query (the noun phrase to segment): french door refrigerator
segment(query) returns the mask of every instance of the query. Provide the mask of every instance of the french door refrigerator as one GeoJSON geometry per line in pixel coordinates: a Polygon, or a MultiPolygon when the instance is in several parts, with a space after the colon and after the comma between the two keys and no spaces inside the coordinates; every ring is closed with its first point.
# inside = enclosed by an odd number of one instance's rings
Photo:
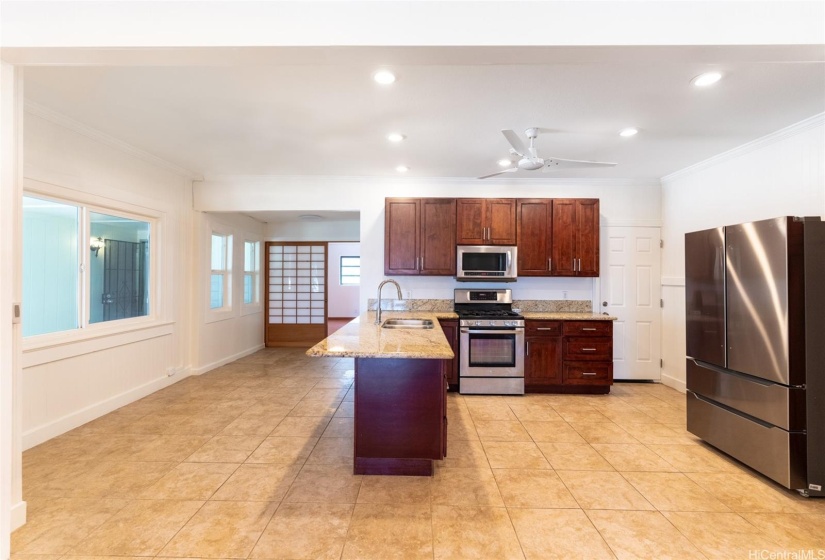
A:
{"type": "Polygon", "coordinates": [[[687,430],[785,487],[809,496],[823,496],[825,483],[825,223],[819,218],[784,217],[688,233],[685,238],[687,430]]]}

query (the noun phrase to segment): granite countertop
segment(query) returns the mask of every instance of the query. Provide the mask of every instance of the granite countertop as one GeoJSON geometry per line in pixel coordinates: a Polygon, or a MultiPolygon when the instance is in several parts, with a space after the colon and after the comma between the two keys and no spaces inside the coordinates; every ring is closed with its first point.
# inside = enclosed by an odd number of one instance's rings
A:
{"type": "Polygon", "coordinates": [[[457,318],[453,311],[406,311],[400,312],[386,311],[382,312],[382,321],[389,318],[417,318],[434,320],[434,329],[387,329],[375,324],[375,312],[369,310],[305,352],[308,356],[325,357],[392,358],[421,359],[453,359],[454,354],[438,322],[439,318],[457,318]]]}
{"type": "Polygon", "coordinates": [[[564,321],[569,320],[588,321],[597,320],[614,321],[618,318],[613,316],[588,312],[521,312],[526,320],[559,320],[564,321]]]}

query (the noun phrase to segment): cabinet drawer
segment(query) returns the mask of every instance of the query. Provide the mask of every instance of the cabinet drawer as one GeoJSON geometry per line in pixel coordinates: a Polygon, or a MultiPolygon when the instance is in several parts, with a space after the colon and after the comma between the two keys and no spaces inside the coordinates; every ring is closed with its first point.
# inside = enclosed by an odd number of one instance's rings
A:
{"type": "Polygon", "coordinates": [[[592,384],[597,385],[612,384],[612,363],[566,362],[563,367],[563,381],[565,384],[578,385],[585,385],[592,384]]]}
{"type": "Polygon", "coordinates": [[[564,321],[563,333],[567,336],[607,336],[612,335],[612,321],[564,321]]]}
{"type": "Polygon", "coordinates": [[[612,338],[604,337],[596,337],[590,338],[578,337],[564,338],[564,352],[563,356],[565,360],[581,360],[612,361],[612,338]]]}
{"type": "Polygon", "coordinates": [[[554,321],[531,320],[526,322],[525,327],[526,335],[531,336],[560,336],[562,333],[562,327],[560,322],[554,321]]]}

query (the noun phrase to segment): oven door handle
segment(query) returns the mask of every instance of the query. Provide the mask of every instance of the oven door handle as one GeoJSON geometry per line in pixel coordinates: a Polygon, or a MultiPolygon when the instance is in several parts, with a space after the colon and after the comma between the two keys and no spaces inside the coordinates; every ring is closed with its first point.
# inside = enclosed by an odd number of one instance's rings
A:
{"type": "Polygon", "coordinates": [[[522,328],[503,330],[488,329],[474,330],[466,327],[460,328],[460,333],[465,334],[507,334],[518,335],[524,333],[522,328]]]}

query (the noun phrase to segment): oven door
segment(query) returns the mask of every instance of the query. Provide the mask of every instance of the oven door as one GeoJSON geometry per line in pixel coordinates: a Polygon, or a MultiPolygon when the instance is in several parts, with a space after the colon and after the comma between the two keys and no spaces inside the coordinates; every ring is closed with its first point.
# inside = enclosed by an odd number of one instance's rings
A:
{"type": "Polygon", "coordinates": [[[460,367],[459,372],[461,377],[524,377],[524,329],[475,329],[463,326],[460,331],[460,367]]]}

